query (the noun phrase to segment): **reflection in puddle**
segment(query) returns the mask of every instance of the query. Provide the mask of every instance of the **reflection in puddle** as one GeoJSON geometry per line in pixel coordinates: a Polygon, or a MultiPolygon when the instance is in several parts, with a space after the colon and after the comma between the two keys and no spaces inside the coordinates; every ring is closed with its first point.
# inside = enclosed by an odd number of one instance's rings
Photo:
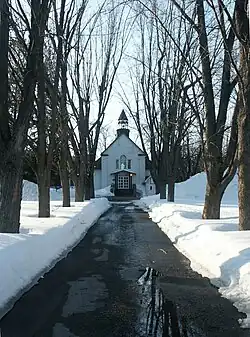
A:
{"type": "Polygon", "coordinates": [[[189,323],[189,326],[185,317],[181,317],[178,312],[178,307],[171,301],[165,299],[161,290],[157,285],[156,282],[158,274],[153,268],[147,268],[144,274],[139,278],[138,283],[140,287],[141,297],[140,305],[142,309],[138,320],[139,332],[140,336],[163,337],[187,337],[204,336],[203,333],[189,323]]]}
{"type": "Polygon", "coordinates": [[[94,275],[91,277],[87,277],[79,279],[75,282],[69,282],[71,287],[69,291],[68,298],[63,308],[62,317],[68,317],[73,314],[80,313],[88,312],[96,310],[96,308],[105,306],[105,300],[108,296],[108,292],[101,276],[99,275],[94,275]]]}
{"type": "Polygon", "coordinates": [[[132,205],[130,206],[125,207],[125,210],[127,210],[131,211],[135,209],[135,206],[132,205]]]}
{"type": "MultiPolygon", "coordinates": [[[[60,323],[56,323],[54,327],[53,328],[53,337],[80,337],[74,334],[67,328],[62,324],[60,323]]],[[[1,337],[1,334],[0,336],[1,337]]]]}

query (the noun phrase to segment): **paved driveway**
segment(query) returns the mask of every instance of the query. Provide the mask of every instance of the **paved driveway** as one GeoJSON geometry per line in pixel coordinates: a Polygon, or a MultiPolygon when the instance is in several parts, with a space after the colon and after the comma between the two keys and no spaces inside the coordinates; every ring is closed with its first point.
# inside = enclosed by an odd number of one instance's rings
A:
{"type": "Polygon", "coordinates": [[[240,329],[237,320],[245,316],[237,311],[230,302],[220,296],[216,288],[210,285],[209,281],[193,271],[188,260],[176,250],[165,234],[148,218],[147,214],[130,204],[120,203],[113,206],[89,231],[85,237],[67,257],[61,261],[34,287],[18,301],[13,309],[0,321],[1,337],[121,337],[172,336],[176,337],[199,336],[223,337],[250,336],[249,331],[240,329]]]}

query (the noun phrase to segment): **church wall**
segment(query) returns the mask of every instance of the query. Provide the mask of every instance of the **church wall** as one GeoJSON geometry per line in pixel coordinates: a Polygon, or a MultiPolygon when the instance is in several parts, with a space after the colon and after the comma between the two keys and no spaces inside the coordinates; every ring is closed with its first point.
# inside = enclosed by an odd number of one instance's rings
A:
{"type": "Polygon", "coordinates": [[[133,182],[137,184],[137,185],[141,185],[145,178],[145,156],[140,156],[137,154],[143,154],[143,152],[131,141],[125,135],[121,135],[111,146],[111,147],[107,149],[102,157],[102,175],[101,188],[104,188],[112,183],[112,177],[109,173],[116,171],[116,159],[120,159],[121,154],[127,156],[127,160],[131,159],[131,171],[136,172],[136,176],[133,178],[133,182]]]}
{"type": "Polygon", "coordinates": [[[138,171],[136,182],[137,185],[141,185],[144,182],[145,178],[145,156],[138,156],[138,171]]]}
{"type": "Polygon", "coordinates": [[[109,157],[107,156],[103,156],[101,160],[102,160],[102,165],[101,182],[101,188],[104,188],[110,185],[111,185],[111,175],[110,178],[108,173],[109,171],[109,157]]]}

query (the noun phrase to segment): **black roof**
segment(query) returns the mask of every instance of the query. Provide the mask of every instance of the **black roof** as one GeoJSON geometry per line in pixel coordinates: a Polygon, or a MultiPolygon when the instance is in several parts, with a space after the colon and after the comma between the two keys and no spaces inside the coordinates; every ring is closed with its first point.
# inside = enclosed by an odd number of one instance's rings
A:
{"type": "Polygon", "coordinates": [[[125,109],[123,109],[118,119],[118,121],[123,121],[121,120],[125,121],[128,121],[128,119],[124,110],[125,109]]]}

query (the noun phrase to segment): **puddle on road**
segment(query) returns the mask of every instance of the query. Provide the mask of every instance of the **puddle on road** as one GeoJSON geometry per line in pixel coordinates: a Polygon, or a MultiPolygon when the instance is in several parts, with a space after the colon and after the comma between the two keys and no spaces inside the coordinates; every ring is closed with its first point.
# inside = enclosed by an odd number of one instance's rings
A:
{"type": "Polygon", "coordinates": [[[134,205],[130,205],[130,206],[125,207],[125,210],[132,211],[136,208],[135,207],[134,205]]]}
{"type": "Polygon", "coordinates": [[[68,317],[74,314],[80,313],[84,313],[97,310],[96,309],[105,305],[105,301],[108,296],[108,292],[101,276],[99,275],[94,275],[91,277],[86,277],[78,280],[74,282],[69,282],[70,288],[67,300],[63,307],[62,317],[68,317]]]}
{"type": "Polygon", "coordinates": [[[158,272],[151,268],[147,268],[144,274],[139,278],[138,282],[141,298],[140,303],[141,311],[138,318],[137,329],[139,336],[156,337],[193,337],[197,336],[201,337],[205,335],[200,330],[193,326],[183,317],[179,314],[177,306],[173,302],[166,299],[157,284],[157,280],[158,272]]]}

